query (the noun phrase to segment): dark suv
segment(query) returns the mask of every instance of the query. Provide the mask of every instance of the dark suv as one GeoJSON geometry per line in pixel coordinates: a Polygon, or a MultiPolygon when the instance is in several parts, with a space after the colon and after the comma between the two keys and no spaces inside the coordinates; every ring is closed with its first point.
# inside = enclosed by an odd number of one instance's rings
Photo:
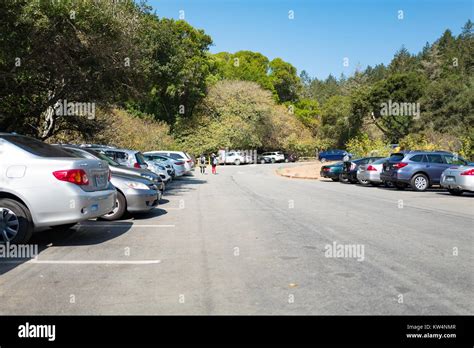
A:
{"type": "Polygon", "coordinates": [[[466,165],[467,161],[448,152],[442,151],[431,152],[427,151],[408,151],[391,154],[390,158],[383,166],[383,170],[380,176],[381,180],[385,183],[391,183],[398,189],[404,189],[409,186],[416,191],[424,191],[432,185],[440,184],[441,173],[446,169],[454,165],[466,165]]]}

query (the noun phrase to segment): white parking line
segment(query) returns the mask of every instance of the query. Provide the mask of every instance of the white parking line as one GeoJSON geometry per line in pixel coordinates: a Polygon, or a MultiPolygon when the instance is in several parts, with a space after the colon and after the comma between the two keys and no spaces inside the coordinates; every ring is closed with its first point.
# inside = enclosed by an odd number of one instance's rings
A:
{"type": "Polygon", "coordinates": [[[45,260],[31,259],[27,261],[21,260],[11,260],[0,262],[2,263],[13,264],[18,263],[41,264],[108,264],[129,265],[138,265],[157,264],[161,263],[161,260],[138,260],[134,261],[114,260],[45,260]]]}
{"type": "Polygon", "coordinates": [[[27,261],[27,263],[46,264],[133,264],[131,265],[156,264],[161,263],[161,260],[138,260],[134,261],[116,260],[43,260],[34,259],[27,261]]]}
{"type": "Polygon", "coordinates": [[[176,226],[174,225],[147,225],[133,224],[129,225],[121,224],[90,224],[92,225],[86,224],[88,225],[78,225],[78,227],[88,227],[86,228],[95,227],[104,227],[108,228],[113,227],[128,227],[133,228],[137,227],[150,228],[173,228],[176,226]]]}

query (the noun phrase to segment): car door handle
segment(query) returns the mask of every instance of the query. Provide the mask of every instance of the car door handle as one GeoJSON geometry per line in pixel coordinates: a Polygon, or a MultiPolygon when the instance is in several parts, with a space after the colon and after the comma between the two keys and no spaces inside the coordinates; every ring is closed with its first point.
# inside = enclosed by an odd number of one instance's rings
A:
{"type": "Polygon", "coordinates": [[[430,165],[426,165],[426,168],[430,168],[430,165]]]}

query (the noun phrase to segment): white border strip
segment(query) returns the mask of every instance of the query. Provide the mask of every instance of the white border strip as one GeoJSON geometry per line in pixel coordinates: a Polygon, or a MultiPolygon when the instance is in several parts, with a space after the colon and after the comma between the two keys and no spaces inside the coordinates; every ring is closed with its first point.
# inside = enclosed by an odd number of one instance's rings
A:
{"type": "Polygon", "coordinates": [[[161,263],[161,260],[138,260],[134,261],[118,260],[43,260],[33,259],[26,262],[26,263],[45,264],[109,264],[140,265],[153,264],[157,264],[161,263]]]}
{"type": "Polygon", "coordinates": [[[176,226],[174,225],[147,225],[133,224],[129,225],[121,224],[90,224],[92,225],[87,224],[85,225],[78,225],[78,227],[91,228],[97,228],[101,227],[108,228],[116,227],[137,228],[137,227],[144,228],[173,228],[176,226]]]}

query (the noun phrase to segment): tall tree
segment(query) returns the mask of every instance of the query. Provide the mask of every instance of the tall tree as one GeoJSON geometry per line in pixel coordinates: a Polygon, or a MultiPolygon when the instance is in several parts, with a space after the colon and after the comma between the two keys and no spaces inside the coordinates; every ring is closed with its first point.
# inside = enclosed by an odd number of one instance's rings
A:
{"type": "Polygon", "coordinates": [[[301,89],[301,82],[297,74],[296,68],[291,64],[284,61],[280,58],[276,58],[269,63],[270,71],[270,79],[272,84],[278,95],[280,102],[295,101],[298,99],[298,96],[301,89]]]}
{"type": "Polygon", "coordinates": [[[139,24],[135,19],[145,10],[131,2],[122,2],[111,5],[90,1],[75,2],[25,1],[5,1],[0,8],[0,30],[2,34],[0,41],[0,129],[24,133],[43,139],[47,139],[60,130],[71,129],[82,131],[90,131],[99,124],[77,115],[69,116],[58,114],[57,109],[65,101],[105,105],[118,99],[123,95],[132,93],[137,74],[137,51],[135,47],[136,37],[139,24]]]}

